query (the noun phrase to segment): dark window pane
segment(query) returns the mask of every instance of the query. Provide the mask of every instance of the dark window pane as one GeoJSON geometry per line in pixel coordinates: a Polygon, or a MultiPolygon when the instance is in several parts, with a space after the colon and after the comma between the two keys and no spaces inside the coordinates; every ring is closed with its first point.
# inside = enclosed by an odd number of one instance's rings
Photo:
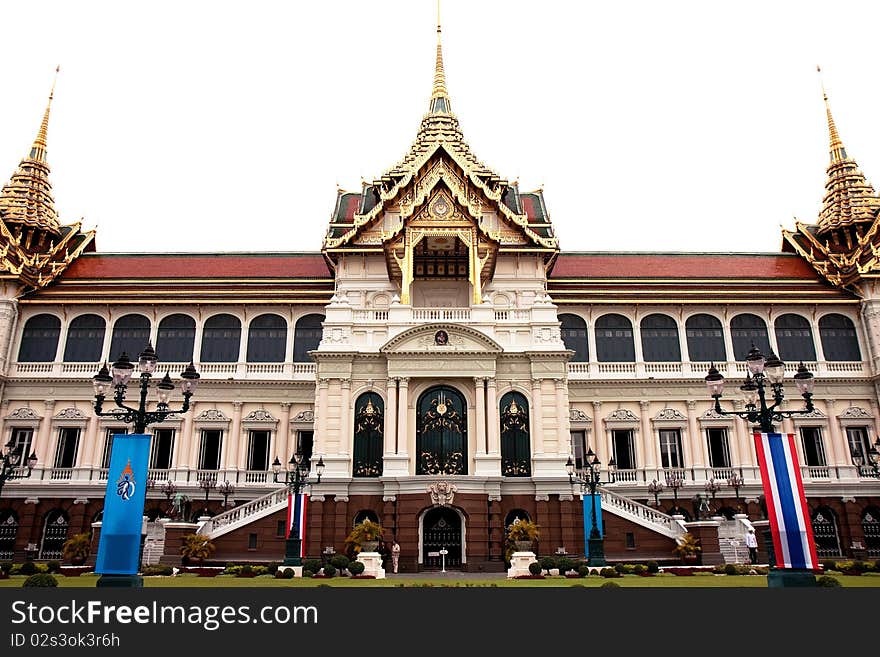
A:
{"type": "Polygon", "coordinates": [[[241,334],[241,324],[237,317],[227,314],[221,314],[210,317],[204,324],[200,362],[222,362],[233,363],[238,362],[239,357],[241,334]]]}
{"type": "Polygon", "coordinates": [[[264,471],[268,470],[269,462],[268,458],[269,450],[270,432],[261,430],[259,431],[250,431],[249,438],[247,469],[257,471],[264,471]]]}
{"type": "Polygon", "coordinates": [[[384,405],[382,398],[377,393],[369,392],[359,396],[355,404],[354,433],[353,476],[358,477],[376,477],[381,476],[383,467],[384,405]]]}
{"type": "Polygon", "coordinates": [[[60,319],[52,315],[42,314],[30,318],[25,324],[22,335],[18,358],[18,362],[53,362],[56,356],[61,324],[60,319]]]}
{"type": "Polygon", "coordinates": [[[575,352],[572,358],[572,362],[587,362],[589,358],[587,331],[586,323],[583,319],[576,315],[570,314],[562,314],[558,316],[561,323],[561,336],[566,348],[575,352]]]}
{"type": "Polygon", "coordinates": [[[132,314],[121,318],[114,323],[109,358],[114,361],[120,358],[122,354],[126,353],[131,361],[136,362],[139,355],[149,342],[150,335],[150,321],[142,315],[132,314]]]}
{"type": "Polygon", "coordinates": [[[778,356],[784,361],[814,361],[816,357],[812,333],[809,321],[804,317],[793,314],[788,314],[778,317],[775,323],[775,333],[779,352],[778,356]]]}
{"type": "Polygon", "coordinates": [[[686,334],[689,356],[689,360],[695,362],[702,362],[711,361],[722,362],[727,360],[725,349],[722,325],[719,319],[706,314],[698,314],[688,318],[686,322],[686,334]]]}
{"type": "Polygon", "coordinates": [[[596,321],[595,330],[596,338],[597,360],[601,362],[634,362],[635,358],[632,324],[629,319],[618,314],[609,314],[601,317],[596,321]]]}
{"type": "Polygon", "coordinates": [[[826,465],[823,442],[820,427],[803,427],[800,429],[803,446],[804,456],[807,466],[821,467],[826,465]]]}
{"type": "Polygon", "coordinates": [[[671,317],[660,314],[652,314],[644,318],[641,322],[640,327],[643,356],[644,362],[676,362],[681,360],[680,348],[677,325],[671,317]]]}
{"type": "Polygon", "coordinates": [[[163,319],[159,325],[157,337],[156,352],[160,361],[171,363],[190,362],[193,358],[193,354],[195,334],[195,320],[191,317],[181,314],[174,314],[163,319]]]}
{"type": "Polygon", "coordinates": [[[170,469],[172,461],[174,438],[175,433],[173,429],[154,429],[153,434],[153,442],[150,468],[157,469],[170,469]]]}
{"type": "Polygon", "coordinates": [[[500,416],[502,471],[502,476],[522,476],[526,477],[531,475],[531,463],[529,421],[529,411],[527,399],[520,392],[509,392],[502,396],[499,408],[500,416]]]}
{"type": "Polygon", "coordinates": [[[59,468],[71,468],[75,466],[80,430],[77,428],[65,428],[60,430],[56,452],[54,467],[59,468]]]}
{"type": "Polygon", "coordinates": [[[101,360],[106,324],[104,319],[94,314],[80,315],[72,320],[68,329],[64,355],[64,362],[97,362],[101,360]]]}
{"type": "Polygon", "coordinates": [[[287,334],[287,322],[281,317],[274,314],[267,314],[256,318],[250,324],[248,336],[247,361],[255,363],[260,362],[284,362],[287,334]]]}
{"type": "Polygon", "coordinates": [[[728,444],[727,430],[723,428],[710,428],[706,430],[709,450],[710,466],[717,468],[725,468],[730,467],[730,462],[728,444]]]}
{"type": "Polygon", "coordinates": [[[294,362],[313,362],[308,352],[317,349],[322,337],[322,324],[324,320],[324,315],[313,314],[304,316],[297,321],[295,326],[294,347],[294,362]]]}
{"type": "Polygon", "coordinates": [[[822,343],[825,359],[829,361],[858,361],[862,359],[857,339],[855,326],[849,318],[839,314],[830,314],[822,317],[819,321],[820,338],[822,343]]]}
{"type": "Polygon", "coordinates": [[[745,359],[749,351],[754,344],[764,355],[769,355],[770,347],[766,324],[761,318],[751,314],[742,314],[733,318],[731,322],[731,334],[735,359],[740,361],[745,359]]]}
{"type": "Polygon", "coordinates": [[[630,430],[612,430],[612,442],[616,467],[623,470],[630,470],[636,468],[633,440],[633,432],[630,430]]]}
{"type": "Polygon", "coordinates": [[[222,431],[218,430],[203,430],[202,434],[199,465],[199,469],[206,470],[218,470],[220,462],[220,451],[222,439],[222,431]]]}
{"type": "MultiPolygon", "coordinates": [[[[313,451],[313,431],[309,430],[310,431],[298,431],[298,442],[297,444],[303,456],[304,467],[309,467],[313,451]]],[[[287,455],[288,461],[291,455],[287,455]]]]}

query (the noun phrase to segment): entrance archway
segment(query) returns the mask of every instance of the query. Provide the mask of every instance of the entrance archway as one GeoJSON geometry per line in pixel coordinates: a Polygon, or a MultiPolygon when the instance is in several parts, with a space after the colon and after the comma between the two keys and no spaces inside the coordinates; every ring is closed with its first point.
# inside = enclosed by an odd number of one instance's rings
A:
{"type": "Polygon", "coordinates": [[[456,475],[467,474],[467,405],[463,396],[459,391],[449,386],[442,385],[430,388],[419,397],[417,408],[417,433],[416,446],[417,452],[416,475],[456,475]]]}
{"type": "Polygon", "coordinates": [[[448,507],[437,507],[426,512],[422,521],[422,566],[427,569],[440,569],[443,564],[441,550],[446,549],[445,562],[446,569],[460,569],[463,561],[463,535],[462,518],[456,510],[448,507]]]}

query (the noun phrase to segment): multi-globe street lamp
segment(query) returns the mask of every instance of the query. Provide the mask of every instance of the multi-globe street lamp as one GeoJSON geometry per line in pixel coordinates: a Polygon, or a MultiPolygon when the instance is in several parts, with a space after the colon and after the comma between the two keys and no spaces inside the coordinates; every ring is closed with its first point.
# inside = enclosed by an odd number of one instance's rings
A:
{"type": "MultiPolygon", "coordinates": [[[[287,464],[287,469],[283,471],[283,467],[277,455],[272,464],[274,483],[282,483],[287,486],[294,500],[298,500],[298,496],[306,487],[311,485],[309,478],[309,460],[305,459],[299,446],[287,464]]],[[[292,520],[285,548],[284,566],[302,566],[300,526],[296,519],[296,514],[292,510],[291,515],[292,520]]],[[[320,483],[321,477],[325,466],[322,455],[315,465],[316,483],[320,483]]]]}
{"type": "Polygon", "coordinates": [[[654,479],[647,487],[649,493],[654,496],[654,506],[659,509],[659,495],[664,489],[664,484],[654,479]]]}
{"type": "Polygon", "coordinates": [[[601,478],[601,463],[597,457],[590,448],[585,457],[582,468],[576,469],[573,459],[570,455],[565,467],[571,484],[578,483],[581,487],[582,494],[589,490],[591,498],[592,509],[591,520],[591,528],[588,540],[588,565],[593,566],[602,566],[606,565],[604,549],[604,538],[598,528],[596,500],[596,492],[600,485],[611,483],[615,481],[614,470],[615,464],[613,458],[608,462],[609,481],[603,482],[601,478]]]}
{"type": "Polygon", "coordinates": [[[0,452],[0,493],[7,480],[13,480],[29,478],[38,460],[34,452],[22,462],[24,458],[24,445],[15,445],[14,441],[11,439],[6,445],[6,453],[0,452]]]}
{"type": "Polygon", "coordinates": [[[741,503],[739,491],[744,484],[744,480],[742,476],[734,472],[727,480],[727,485],[733,488],[735,493],[735,498],[737,501],[737,511],[741,511],[741,503]]]}
{"type": "MultiPolygon", "coordinates": [[[[223,504],[224,509],[229,507],[228,498],[235,494],[235,487],[230,481],[226,480],[217,486],[218,493],[222,495],[224,499],[223,504]]],[[[233,499],[232,506],[235,506],[235,502],[233,499]]]]}
{"type": "Polygon", "coordinates": [[[870,476],[876,477],[880,477],[880,437],[878,437],[874,444],[870,446],[865,455],[862,454],[861,450],[857,452],[853,455],[853,461],[859,470],[860,474],[863,474],[862,467],[870,469],[870,476]]]}
{"type": "Polygon", "coordinates": [[[672,512],[674,514],[682,513],[678,505],[678,491],[684,484],[684,479],[676,473],[667,473],[666,478],[666,487],[670,488],[673,492],[674,500],[672,512]]]}

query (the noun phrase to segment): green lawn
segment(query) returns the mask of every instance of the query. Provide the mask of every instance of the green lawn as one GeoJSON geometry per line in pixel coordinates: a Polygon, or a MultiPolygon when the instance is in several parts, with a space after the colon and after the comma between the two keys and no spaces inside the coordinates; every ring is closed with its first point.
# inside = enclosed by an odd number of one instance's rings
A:
{"type": "MultiPolygon", "coordinates": [[[[502,576],[479,578],[432,577],[416,578],[388,578],[384,580],[352,579],[345,576],[326,579],[299,579],[285,580],[270,578],[199,577],[188,575],[173,577],[144,577],[145,587],[154,588],[173,587],[228,588],[254,587],[258,588],[277,587],[309,588],[324,585],[335,587],[393,587],[397,586],[472,587],[494,586],[503,587],[561,587],[582,586],[595,588],[610,580],[599,577],[572,579],[560,577],[548,577],[542,580],[510,580],[502,576]]],[[[626,576],[611,580],[623,587],[646,588],[767,588],[766,576],[696,576],[668,576],[650,577],[626,576]]],[[[848,576],[840,575],[836,577],[844,587],[880,587],[880,576],[848,576]]],[[[86,575],[78,577],[57,577],[60,587],[94,587],[98,576],[86,575]]],[[[26,577],[14,576],[9,579],[0,581],[0,587],[21,587],[26,577]]]]}

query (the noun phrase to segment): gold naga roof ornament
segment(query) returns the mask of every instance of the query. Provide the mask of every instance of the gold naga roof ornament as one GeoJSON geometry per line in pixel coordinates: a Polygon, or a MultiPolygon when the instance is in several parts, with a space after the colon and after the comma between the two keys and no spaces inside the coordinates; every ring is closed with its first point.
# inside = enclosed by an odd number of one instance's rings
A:
{"type": "Polygon", "coordinates": [[[794,231],[783,230],[783,249],[796,252],[806,259],[821,276],[834,286],[851,288],[858,293],[858,279],[880,277],[880,263],[878,256],[880,237],[880,198],[860,170],[856,161],[848,155],[833,117],[827,93],[822,83],[822,93],[828,127],[830,161],[827,168],[826,191],[816,223],[809,225],[796,220],[794,231]]]}
{"type": "Polygon", "coordinates": [[[81,232],[81,221],[66,226],[59,223],[49,178],[50,169],[46,158],[48,126],[59,66],[52,87],[37,135],[27,156],[23,158],[7,183],[0,192],[0,278],[16,278],[28,288],[42,288],[49,284],[75,259],[88,247],[93,248],[94,231],[81,232]]]}

